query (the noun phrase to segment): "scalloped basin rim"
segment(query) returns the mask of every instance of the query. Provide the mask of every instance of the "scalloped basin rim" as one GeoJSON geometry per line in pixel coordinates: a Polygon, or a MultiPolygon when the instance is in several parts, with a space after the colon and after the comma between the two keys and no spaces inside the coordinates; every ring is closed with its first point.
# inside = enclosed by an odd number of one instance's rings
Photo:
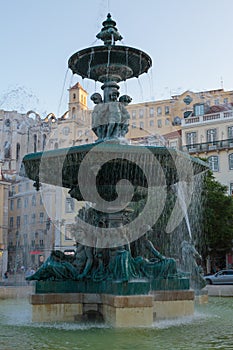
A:
{"type": "Polygon", "coordinates": [[[40,152],[32,153],[25,155],[22,162],[26,162],[30,160],[37,160],[42,158],[40,157],[52,158],[60,156],[63,156],[67,154],[86,153],[91,150],[96,147],[97,152],[101,151],[113,153],[118,152],[123,153],[121,152],[125,152],[139,153],[137,154],[144,153],[145,148],[150,151],[155,155],[157,154],[164,155],[179,156],[186,158],[199,165],[203,167],[202,171],[208,168],[208,164],[205,162],[184,152],[177,150],[173,148],[169,148],[160,146],[156,146],[146,145],[147,146],[126,145],[103,142],[98,144],[97,143],[87,144],[88,145],[73,146],[69,148],[63,148],[51,150],[40,152]]]}

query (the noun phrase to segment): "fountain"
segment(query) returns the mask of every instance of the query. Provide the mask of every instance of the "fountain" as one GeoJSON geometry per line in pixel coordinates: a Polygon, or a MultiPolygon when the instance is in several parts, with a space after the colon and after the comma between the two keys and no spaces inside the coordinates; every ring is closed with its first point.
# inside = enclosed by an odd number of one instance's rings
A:
{"type": "MultiPolygon", "coordinates": [[[[96,143],[26,155],[23,160],[21,174],[35,181],[35,186],[38,191],[43,183],[69,188],[69,196],[86,203],[77,215],[73,228],[74,235],[77,243],[75,255],[69,258],[62,251],[52,251],[49,258],[29,280],[36,280],[35,293],[31,297],[34,321],[82,321],[90,315],[97,315],[103,317],[104,321],[116,327],[150,326],[155,319],[188,315],[194,312],[194,291],[190,289],[190,273],[179,271],[175,259],[165,256],[158,251],[153,243],[153,226],[163,212],[174,185],[178,183],[185,183],[190,190],[189,194],[191,199],[193,178],[205,169],[205,163],[176,150],[163,147],[129,145],[125,136],[128,131],[130,116],[125,106],[132,101],[129,95],[120,96],[118,83],[147,72],[152,64],[151,58],[145,53],[134,48],[116,45],[115,42],[122,39],[109,13],[97,38],[103,40],[104,45],[92,47],[79,51],[70,57],[68,64],[73,73],[102,83],[103,97],[96,92],[90,97],[95,104],[92,116],[92,129],[97,137],[96,143]]],[[[176,227],[186,214],[180,208],[180,200],[176,201],[170,217],[176,217],[176,224],[171,218],[166,228],[171,231],[176,227]]]]}

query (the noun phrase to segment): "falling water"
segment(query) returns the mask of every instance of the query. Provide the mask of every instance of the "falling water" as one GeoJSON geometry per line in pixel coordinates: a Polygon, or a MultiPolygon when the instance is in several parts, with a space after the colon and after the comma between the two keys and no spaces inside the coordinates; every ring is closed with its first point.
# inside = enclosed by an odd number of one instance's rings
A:
{"type": "Polygon", "coordinates": [[[87,76],[90,80],[91,65],[94,55],[94,48],[92,48],[89,61],[88,60],[88,65],[87,76]]]}
{"type": "Polygon", "coordinates": [[[140,78],[137,79],[140,91],[140,95],[142,102],[144,100],[143,95],[143,91],[141,83],[140,78]]]}
{"type": "Polygon", "coordinates": [[[61,105],[64,93],[65,87],[66,82],[69,69],[70,68],[67,68],[64,79],[63,83],[61,96],[59,102],[57,113],[57,116],[59,116],[60,112],[61,105]]]}
{"type": "Polygon", "coordinates": [[[110,59],[111,47],[108,47],[108,53],[107,68],[107,78],[109,75],[109,71],[110,63],[110,59]]]}
{"type": "Polygon", "coordinates": [[[182,209],[187,227],[190,239],[191,242],[192,240],[192,236],[189,218],[187,210],[187,200],[190,195],[190,190],[189,186],[191,186],[185,182],[179,182],[173,186],[177,187],[176,188],[177,195],[181,209],[182,209]]]}

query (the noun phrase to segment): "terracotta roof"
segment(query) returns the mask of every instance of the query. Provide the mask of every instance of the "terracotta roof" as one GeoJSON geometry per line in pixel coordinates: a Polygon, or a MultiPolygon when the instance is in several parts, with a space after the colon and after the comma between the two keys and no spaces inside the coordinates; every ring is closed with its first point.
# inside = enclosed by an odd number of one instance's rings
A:
{"type": "Polygon", "coordinates": [[[228,111],[233,109],[233,103],[228,103],[230,104],[219,105],[215,105],[210,107],[209,109],[205,114],[217,113],[219,112],[228,111]]]}
{"type": "Polygon", "coordinates": [[[169,133],[163,135],[164,138],[169,139],[173,138],[178,137],[181,135],[181,129],[175,131],[173,131],[169,133]]]}
{"type": "Polygon", "coordinates": [[[81,89],[87,93],[86,91],[78,81],[74,86],[73,86],[68,90],[81,89]]]}

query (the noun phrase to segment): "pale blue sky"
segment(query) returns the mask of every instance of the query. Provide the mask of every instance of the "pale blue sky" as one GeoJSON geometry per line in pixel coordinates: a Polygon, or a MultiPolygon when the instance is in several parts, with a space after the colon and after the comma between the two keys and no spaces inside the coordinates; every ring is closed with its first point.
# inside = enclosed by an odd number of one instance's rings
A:
{"type": "Polygon", "coordinates": [[[1,15],[0,26],[1,50],[0,79],[0,108],[7,109],[30,109],[37,108],[39,112],[61,114],[66,110],[68,99],[67,89],[78,81],[87,89],[90,95],[95,91],[95,84],[88,80],[83,80],[77,76],[72,76],[71,71],[67,71],[67,63],[70,56],[75,52],[93,44],[98,45],[103,44],[95,36],[100,30],[108,12],[111,13],[123,38],[123,44],[141,49],[151,56],[153,63],[153,67],[148,74],[140,77],[139,81],[135,78],[121,85],[121,93],[127,93],[133,97],[133,102],[140,102],[168,97],[172,94],[180,93],[188,89],[195,91],[221,88],[221,78],[224,89],[229,90],[233,89],[233,62],[232,58],[233,50],[233,0],[147,0],[141,1],[125,0],[0,0],[0,11],[1,15]]]}

